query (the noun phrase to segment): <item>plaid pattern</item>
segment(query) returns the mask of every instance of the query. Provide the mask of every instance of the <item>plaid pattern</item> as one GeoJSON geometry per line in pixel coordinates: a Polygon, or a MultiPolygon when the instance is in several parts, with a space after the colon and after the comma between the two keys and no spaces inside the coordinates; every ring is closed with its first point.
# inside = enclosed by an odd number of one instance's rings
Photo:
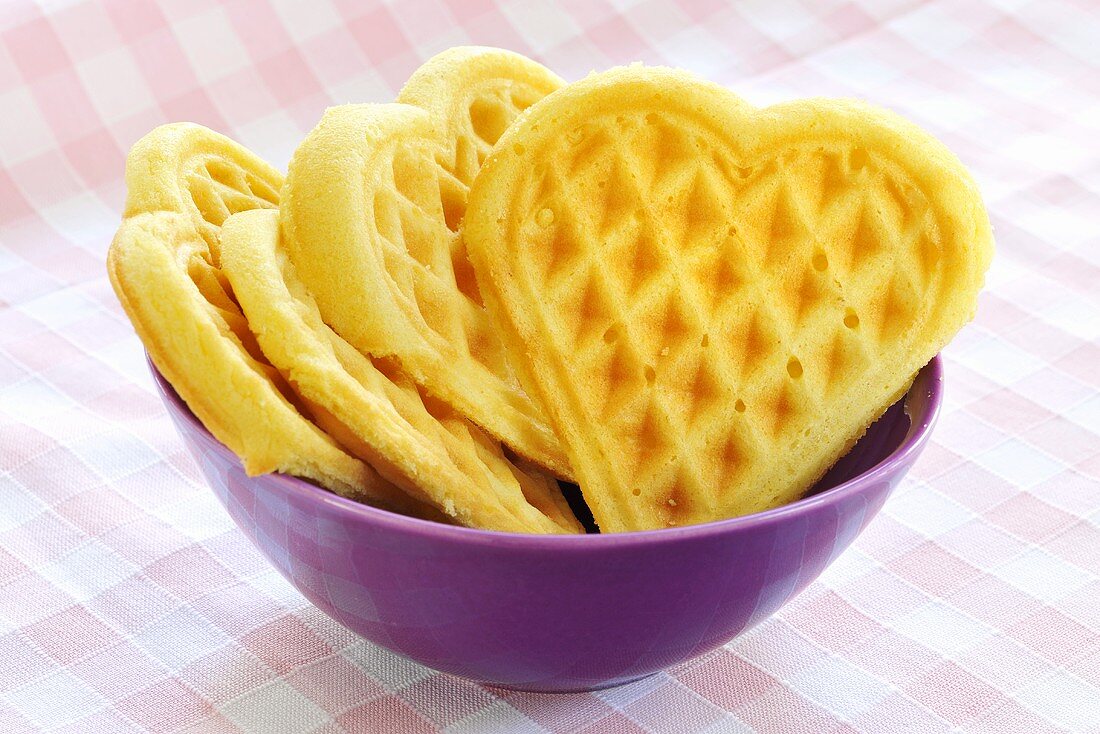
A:
{"type": "Polygon", "coordinates": [[[33,3],[22,0],[0,8],[0,731],[358,732],[363,731],[653,732],[846,731],[1100,732],[1100,250],[1096,226],[1100,211],[1100,9],[1088,0],[790,2],[568,2],[558,6],[494,0],[415,0],[397,3],[196,0],[33,3]],[[571,697],[493,690],[432,672],[357,639],[312,608],[257,555],[205,488],[152,391],[142,352],[105,279],[104,253],[121,211],[123,154],[137,137],[163,121],[192,120],[228,133],[280,166],[329,103],[388,99],[422,59],[447,46],[471,42],[505,46],[536,57],[569,78],[635,59],[692,68],[760,103],[805,95],[855,95],[894,108],[931,129],[963,157],[983,186],[1000,246],[976,320],[948,348],[945,414],[926,454],[868,531],[816,583],[775,617],[719,651],[665,674],[617,689],[571,697]]]}

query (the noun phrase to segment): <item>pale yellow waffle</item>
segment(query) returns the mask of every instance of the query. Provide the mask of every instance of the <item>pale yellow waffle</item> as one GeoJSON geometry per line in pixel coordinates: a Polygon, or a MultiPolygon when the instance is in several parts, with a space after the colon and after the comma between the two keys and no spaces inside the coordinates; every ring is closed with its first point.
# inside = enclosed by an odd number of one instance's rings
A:
{"type": "Polygon", "coordinates": [[[376,474],[368,465],[346,453],[300,413],[285,382],[258,351],[241,314],[230,297],[220,273],[210,265],[208,247],[185,216],[167,211],[133,215],[122,222],[108,254],[108,269],[115,291],[156,367],[212,434],[241,458],[249,475],[278,471],[308,478],[339,494],[418,515],[420,506],[376,474]]]}
{"type": "Polygon", "coordinates": [[[379,357],[395,357],[416,382],[521,454],[566,479],[571,474],[561,446],[540,410],[520,388],[492,322],[486,316],[474,275],[456,230],[465,210],[466,187],[502,127],[529,103],[561,83],[559,78],[517,54],[485,50],[459,50],[433,59],[410,80],[400,97],[417,105],[357,105],[331,108],[294,154],[284,189],[281,213],[287,251],[316,300],[325,320],[358,350],[379,357]]]}
{"type": "Polygon", "coordinates": [[[191,123],[175,123],[159,126],[136,142],[127,156],[126,169],[127,195],[123,218],[142,213],[161,211],[176,212],[187,217],[209,247],[215,267],[218,259],[218,229],[231,213],[259,208],[278,208],[279,194],[284,179],[281,173],[240,144],[203,126],[191,123]]]}
{"type": "Polygon", "coordinates": [[[249,475],[279,471],[309,478],[340,494],[419,515],[424,508],[382,479],[365,463],[349,455],[301,414],[296,398],[278,372],[265,361],[218,265],[210,243],[216,243],[219,227],[230,211],[275,207],[283,176],[235,142],[198,125],[183,124],[159,127],[136,144],[127,159],[127,214],[108,252],[108,272],[117,295],[155,365],[211,433],[240,456],[249,475]]]}
{"type": "Polygon", "coordinates": [[[436,156],[447,175],[441,176],[441,185],[450,188],[449,195],[444,197],[445,213],[452,229],[459,223],[464,212],[468,190],[481,165],[502,133],[525,109],[565,84],[564,80],[543,66],[517,53],[497,48],[467,46],[448,49],[425,62],[410,78],[397,97],[396,102],[415,105],[428,111],[439,130],[440,148],[436,156]]]}
{"type": "Polygon", "coordinates": [[[719,87],[672,70],[632,67],[594,75],[541,101],[505,133],[472,186],[464,233],[484,294],[510,345],[526,388],[541,400],[560,435],[596,521],[605,532],[690,524],[769,508],[798,498],[910,384],[915,373],[970,319],[992,254],[991,230],[977,188],[960,162],[937,140],[900,117],[855,101],[807,100],[756,110],[719,87]]]}
{"type": "Polygon", "coordinates": [[[322,408],[330,432],[349,437],[344,444],[396,484],[433,505],[463,525],[503,531],[542,533],[582,531],[554,480],[541,474],[523,472],[505,456],[501,446],[447,405],[426,395],[392,363],[363,356],[325,324],[312,297],[298,277],[280,245],[277,213],[256,211],[230,217],[222,232],[222,265],[264,353],[304,397],[322,408]]]}

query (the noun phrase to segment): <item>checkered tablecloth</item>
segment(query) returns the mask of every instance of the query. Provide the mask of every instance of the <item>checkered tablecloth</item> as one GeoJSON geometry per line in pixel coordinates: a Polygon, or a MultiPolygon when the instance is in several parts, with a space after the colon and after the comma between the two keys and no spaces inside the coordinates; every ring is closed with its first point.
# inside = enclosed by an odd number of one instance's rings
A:
{"type": "Polygon", "coordinates": [[[432,730],[526,732],[1100,732],[1100,6],[1093,0],[786,2],[568,2],[557,6],[488,0],[420,0],[392,5],[346,1],[9,2],[0,5],[0,731],[417,732],[432,730]],[[314,609],[258,556],[206,489],[154,393],[139,344],[106,282],[103,255],[120,216],[124,151],[160,122],[192,120],[226,132],[280,166],[330,103],[389,100],[419,61],[448,46],[468,43],[505,46],[533,56],[570,78],[633,59],[690,68],[760,103],[807,95],[858,95],[901,112],[937,133],[971,167],[985,192],[999,247],[977,318],[948,348],[945,410],[932,444],[880,517],[819,580],[772,619],[719,651],[651,679],[595,694],[535,695],[492,689],[432,672],[358,639],[314,609]]]}

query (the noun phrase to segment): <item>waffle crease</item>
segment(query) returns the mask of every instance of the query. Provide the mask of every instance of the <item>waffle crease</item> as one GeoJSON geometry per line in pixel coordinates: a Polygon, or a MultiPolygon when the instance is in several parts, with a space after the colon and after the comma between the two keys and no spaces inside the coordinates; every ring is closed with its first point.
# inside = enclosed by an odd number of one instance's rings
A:
{"type": "Polygon", "coordinates": [[[795,500],[907,389],[914,375],[971,318],[992,252],[991,229],[976,187],[956,158],[931,136],[895,115],[855,102],[813,99],[759,110],[683,72],[630,67],[592,76],[540,102],[503,135],[472,189],[463,233],[488,305],[500,324],[526,388],[542,402],[559,434],[596,521],[604,532],[684,525],[753,512],[795,500]]]}
{"type": "Polygon", "coordinates": [[[442,401],[429,397],[389,361],[365,357],[324,323],[312,297],[295,272],[279,242],[278,214],[273,212],[254,211],[231,217],[222,233],[223,265],[263,351],[294,385],[296,390],[319,407],[323,426],[356,454],[414,497],[433,506],[461,524],[503,532],[581,532],[555,480],[540,473],[523,471],[508,459],[500,445],[442,401]]]}
{"type": "Polygon", "coordinates": [[[363,462],[349,455],[301,414],[305,407],[261,352],[219,266],[218,234],[222,223],[232,212],[276,208],[283,175],[235,142],[204,127],[187,123],[160,126],[137,142],[127,157],[126,178],[128,188],[124,219],[108,252],[108,273],[116,293],[155,365],[211,433],[241,457],[249,474],[280,471],[306,477],[342,495],[408,511],[417,509],[404,495],[363,462]]]}

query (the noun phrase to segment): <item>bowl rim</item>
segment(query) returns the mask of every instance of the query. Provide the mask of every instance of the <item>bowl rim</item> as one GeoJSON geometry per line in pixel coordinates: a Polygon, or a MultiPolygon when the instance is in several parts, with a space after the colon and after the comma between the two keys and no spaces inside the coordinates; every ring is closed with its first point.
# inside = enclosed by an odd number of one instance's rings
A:
{"type": "MultiPolygon", "coordinates": [[[[249,478],[255,481],[274,484],[308,502],[324,505],[329,510],[394,532],[476,545],[486,545],[558,552],[659,545],[709,537],[769,524],[807,513],[820,506],[834,504],[848,496],[857,494],[868,485],[895,472],[923,449],[940,414],[943,398],[943,359],[938,354],[918,371],[911,386],[901,400],[911,423],[905,437],[896,449],[873,466],[844,482],[782,506],[746,515],[687,526],[603,534],[531,534],[490,530],[444,524],[403,515],[348,499],[297,477],[276,472],[249,478]],[[909,409],[918,388],[925,392],[924,410],[916,415],[909,409]]],[[[225,458],[243,467],[239,457],[212,435],[198,419],[146,354],[146,359],[158,390],[170,411],[183,418],[193,431],[225,458]]]]}

